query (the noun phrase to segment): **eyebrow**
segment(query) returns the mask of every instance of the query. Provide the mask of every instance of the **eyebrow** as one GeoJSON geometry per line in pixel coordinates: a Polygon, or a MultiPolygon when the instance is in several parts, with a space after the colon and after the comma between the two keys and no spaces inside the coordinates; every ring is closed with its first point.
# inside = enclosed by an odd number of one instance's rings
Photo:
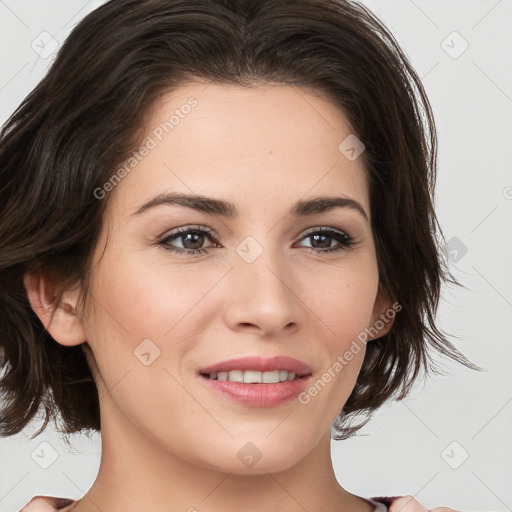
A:
{"type": "MultiPolygon", "coordinates": [[[[228,218],[235,218],[239,213],[236,207],[233,203],[221,200],[198,195],[194,195],[179,193],[165,193],[157,196],[142,205],[131,216],[138,215],[158,206],[165,205],[177,205],[200,211],[207,214],[216,215],[228,218]]],[[[299,217],[326,212],[336,208],[348,208],[357,212],[367,221],[369,221],[368,215],[360,203],[353,199],[346,197],[317,197],[307,200],[300,200],[295,203],[287,214],[295,217],[299,217]]]]}

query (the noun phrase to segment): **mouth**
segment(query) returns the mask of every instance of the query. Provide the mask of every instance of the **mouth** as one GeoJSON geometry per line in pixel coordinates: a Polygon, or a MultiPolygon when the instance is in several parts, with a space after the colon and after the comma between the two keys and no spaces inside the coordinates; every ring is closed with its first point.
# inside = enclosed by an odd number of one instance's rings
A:
{"type": "Polygon", "coordinates": [[[288,356],[276,356],[268,358],[260,356],[246,356],[238,358],[223,361],[199,370],[199,374],[206,378],[213,380],[255,384],[276,383],[300,379],[308,376],[312,374],[311,367],[304,362],[288,356]]]}
{"type": "Polygon", "coordinates": [[[294,371],[283,370],[267,371],[263,372],[255,370],[247,370],[245,371],[238,369],[227,372],[201,373],[199,375],[212,380],[234,382],[252,384],[274,384],[282,382],[297,380],[307,377],[312,374],[297,375],[294,371]]]}
{"type": "Polygon", "coordinates": [[[250,356],[221,362],[199,370],[198,375],[208,388],[223,397],[227,398],[247,407],[271,407],[283,404],[297,397],[299,393],[303,391],[312,375],[312,370],[306,363],[287,356],[280,356],[269,358],[265,358],[258,356],[250,356]]]}

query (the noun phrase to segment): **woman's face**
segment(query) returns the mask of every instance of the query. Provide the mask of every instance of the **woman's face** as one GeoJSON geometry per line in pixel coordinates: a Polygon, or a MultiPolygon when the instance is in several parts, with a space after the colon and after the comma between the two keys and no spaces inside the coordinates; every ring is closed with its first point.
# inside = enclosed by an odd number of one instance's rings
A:
{"type": "MultiPolygon", "coordinates": [[[[386,307],[378,298],[378,270],[370,222],[369,192],[362,159],[343,142],[352,132],[346,120],[333,104],[303,89],[286,86],[265,86],[251,89],[224,85],[189,84],[164,97],[154,110],[142,149],[117,177],[124,178],[115,186],[103,187],[111,196],[102,238],[96,251],[92,275],[91,309],[83,316],[83,327],[97,365],[103,432],[114,431],[124,441],[143,438],[161,451],[202,466],[237,473],[276,471],[288,468],[306,456],[326,433],[353,389],[365,353],[358,336],[374,324],[386,307]],[[311,374],[295,384],[223,384],[201,375],[201,370],[231,359],[252,356],[263,360],[284,355],[305,363],[301,373],[311,374]],[[338,206],[319,208],[296,205],[317,198],[342,198],[338,206]],[[172,193],[193,197],[178,204],[170,201],[172,193]],[[206,212],[195,203],[198,196],[210,199],[206,212]],[[217,390],[222,386],[242,395],[237,398],[217,390]],[[231,203],[233,211],[220,211],[220,203],[231,203]]],[[[258,379],[260,374],[248,372],[245,379],[258,379]]]]}

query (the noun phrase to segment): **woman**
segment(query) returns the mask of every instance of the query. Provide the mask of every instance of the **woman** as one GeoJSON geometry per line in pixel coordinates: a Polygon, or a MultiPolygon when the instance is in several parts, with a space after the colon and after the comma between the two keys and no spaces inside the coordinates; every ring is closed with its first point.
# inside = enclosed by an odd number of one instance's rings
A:
{"type": "Polygon", "coordinates": [[[433,370],[432,350],[472,367],[433,323],[441,284],[448,277],[439,245],[440,233],[431,200],[436,166],[436,135],[430,107],[418,77],[387,30],[364,7],[339,0],[112,0],[85,18],[71,33],[46,77],[7,122],[0,137],[1,202],[1,342],[6,370],[1,385],[7,397],[0,424],[4,437],[22,431],[42,404],[48,420],[61,416],[63,433],[102,430],[102,457],[97,479],[81,500],[37,496],[24,510],[105,511],[156,510],[278,510],[425,511],[411,496],[368,499],[351,494],[336,481],[330,456],[330,438],[347,438],[366,423],[354,424],[356,415],[368,416],[389,399],[404,397],[422,371],[433,370]]]}

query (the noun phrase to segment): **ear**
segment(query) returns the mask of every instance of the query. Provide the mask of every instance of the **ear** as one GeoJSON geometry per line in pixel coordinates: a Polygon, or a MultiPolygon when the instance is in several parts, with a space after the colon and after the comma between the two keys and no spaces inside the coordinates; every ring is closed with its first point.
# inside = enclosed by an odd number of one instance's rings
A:
{"type": "Polygon", "coordinates": [[[81,321],[77,315],[76,310],[80,291],[79,287],[64,291],[60,304],[56,304],[57,295],[56,290],[52,282],[48,279],[39,274],[26,274],[24,277],[24,283],[31,306],[50,335],[59,343],[66,346],[71,346],[78,345],[86,341],[86,337],[81,321]]]}
{"type": "Polygon", "coordinates": [[[372,313],[372,325],[368,330],[370,334],[367,340],[375,340],[389,333],[394,323],[395,316],[403,307],[396,301],[392,301],[380,284],[372,313]]]}

